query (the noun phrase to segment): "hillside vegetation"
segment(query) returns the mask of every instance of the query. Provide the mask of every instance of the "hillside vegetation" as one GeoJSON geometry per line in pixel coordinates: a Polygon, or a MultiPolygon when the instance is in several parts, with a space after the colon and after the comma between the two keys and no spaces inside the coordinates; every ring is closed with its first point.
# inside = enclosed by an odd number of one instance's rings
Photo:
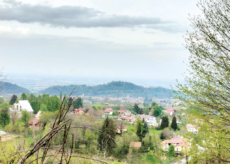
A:
{"type": "Polygon", "coordinates": [[[0,90],[0,95],[11,95],[9,94],[21,95],[23,93],[29,94],[30,92],[28,89],[21,87],[15,84],[12,84],[8,82],[0,82],[1,89],[0,90]]]}
{"type": "Polygon", "coordinates": [[[175,94],[172,91],[172,90],[160,87],[153,87],[147,88],[133,84],[128,82],[123,82],[120,81],[116,82],[112,82],[105,84],[94,86],[78,85],[58,86],[53,86],[46,89],[40,91],[40,93],[54,95],[59,95],[61,91],[64,94],[69,94],[76,86],[76,91],[78,92],[73,95],[80,95],[84,93],[85,95],[90,96],[115,96],[124,97],[128,95],[131,97],[138,97],[142,96],[143,97],[148,96],[146,97],[166,98],[170,98],[170,96],[175,94]]]}

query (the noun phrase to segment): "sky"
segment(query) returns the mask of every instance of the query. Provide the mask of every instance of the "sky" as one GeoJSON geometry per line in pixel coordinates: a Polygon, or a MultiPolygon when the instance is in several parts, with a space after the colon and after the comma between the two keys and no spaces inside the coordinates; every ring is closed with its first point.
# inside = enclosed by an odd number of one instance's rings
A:
{"type": "Polygon", "coordinates": [[[184,38],[187,30],[191,31],[189,19],[189,15],[195,15],[199,14],[199,10],[196,5],[199,0],[119,0],[28,0],[0,0],[0,66],[5,74],[36,75],[48,75],[79,77],[88,77],[125,79],[162,80],[169,80],[184,79],[183,73],[186,72],[189,53],[185,48],[184,38]]]}

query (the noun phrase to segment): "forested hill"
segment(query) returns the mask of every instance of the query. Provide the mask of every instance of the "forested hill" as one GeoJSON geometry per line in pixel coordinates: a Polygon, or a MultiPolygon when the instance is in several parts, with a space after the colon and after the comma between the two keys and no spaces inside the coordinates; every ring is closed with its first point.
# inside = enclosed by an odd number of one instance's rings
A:
{"type": "Polygon", "coordinates": [[[0,82],[0,95],[12,95],[10,94],[21,95],[23,93],[29,94],[30,92],[28,89],[21,87],[15,84],[13,84],[6,82],[0,82]]]}
{"type": "Polygon", "coordinates": [[[80,95],[84,93],[85,96],[115,96],[124,97],[128,95],[131,97],[147,97],[166,98],[170,98],[170,94],[173,95],[175,94],[172,91],[172,90],[160,87],[153,87],[147,88],[133,84],[132,83],[117,81],[119,82],[111,82],[106,84],[94,86],[78,85],[58,86],[53,86],[46,89],[40,91],[40,93],[48,94],[53,95],[59,95],[60,93],[61,92],[68,95],[76,86],[76,88],[77,93],[73,94],[75,95],[80,95]]]}

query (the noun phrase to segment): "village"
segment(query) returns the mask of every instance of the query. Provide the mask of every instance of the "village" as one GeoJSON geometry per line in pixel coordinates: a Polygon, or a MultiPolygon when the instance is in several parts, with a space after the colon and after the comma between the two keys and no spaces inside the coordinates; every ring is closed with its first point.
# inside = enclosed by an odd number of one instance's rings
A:
{"type": "MultiPolygon", "coordinates": [[[[82,95],[80,96],[68,97],[74,101],[70,111],[67,116],[68,118],[81,119],[85,117],[95,120],[95,122],[101,122],[108,118],[112,119],[116,126],[116,133],[118,137],[136,134],[137,122],[147,123],[148,129],[148,134],[155,135],[159,149],[168,154],[170,150],[170,145],[174,146],[174,156],[182,158],[189,149],[193,138],[186,138],[186,134],[195,135],[199,132],[199,128],[196,120],[192,123],[187,120],[186,113],[186,109],[183,105],[183,102],[177,99],[149,99],[141,97],[136,98],[126,97],[90,97],[82,95]],[[80,101],[80,103],[75,109],[74,102],[80,101]],[[172,124],[177,124],[175,129],[172,124]]],[[[44,121],[44,117],[48,111],[43,111],[39,110],[36,115],[28,99],[22,97],[12,105],[9,108],[11,120],[17,118],[15,121],[20,120],[23,111],[27,111],[30,115],[27,126],[36,133],[41,133],[52,119],[48,118],[44,121]]],[[[0,132],[1,140],[6,141],[21,137],[21,133],[16,133],[8,127],[9,128],[3,128],[0,132]]],[[[136,139],[129,141],[129,148],[140,149],[144,147],[144,141],[140,141],[136,139]]],[[[62,95],[61,100],[65,99],[62,95]]]]}

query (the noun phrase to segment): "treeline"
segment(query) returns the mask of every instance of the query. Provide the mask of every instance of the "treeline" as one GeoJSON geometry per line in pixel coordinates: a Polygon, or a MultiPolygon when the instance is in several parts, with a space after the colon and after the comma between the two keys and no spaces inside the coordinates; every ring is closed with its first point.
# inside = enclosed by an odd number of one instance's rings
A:
{"type": "Polygon", "coordinates": [[[132,97],[144,97],[149,96],[147,97],[166,98],[170,98],[170,93],[173,97],[174,94],[172,90],[160,87],[154,87],[147,88],[133,84],[132,83],[117,81],[119,82],[111,82],[107,84],[100,85],[94,86],[79,85],[59,86],[53,86],[48,88],[44,90],[41,90],[40,93],[53,95],[57,95],[61,92],[64,94],[72,93],[71,92],[75,87],[78,92],[74,95],[79,95],[84,94],[88,96],[102,96],[125,97],[128,95],[132,97]]]}

